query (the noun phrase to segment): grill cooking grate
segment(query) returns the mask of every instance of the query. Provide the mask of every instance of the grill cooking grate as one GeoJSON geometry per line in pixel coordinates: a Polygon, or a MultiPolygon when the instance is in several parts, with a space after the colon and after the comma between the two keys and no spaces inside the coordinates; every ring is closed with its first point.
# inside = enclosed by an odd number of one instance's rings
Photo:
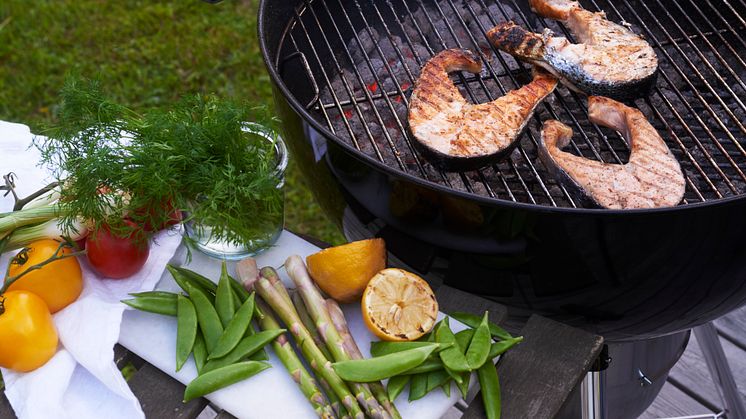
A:
{"type": "MultiPolygon", "coordinates": [[[[455,74],[453,80],[468,100],[478,103],[492,100],[530,80],[530,67],[495,49],[486,41],[486,32],[500,21],[512,20],[537,32],[548,28],[573,40],[568,30],[557,22],[540,18],[529,10],[525,0],[324,0],[303,0],[283,36],[277,67],[285,82],[318,121],[339,139],[369,156],[403,172],[462,191],[499,199],[560,207],[576,207],[571,195],[548,174],[535,152],[542,120],[558,119],[574,128],[575,134],[569,150],[579,155],[604,162],[623,163],[629,157],[629,147],[619,133],[589,123],[584,97],[561,86],[537,111],[518,147],[508,159],[477,171],[441,172],[416,151],[407,127],[406,111],[412,87],[424,62],[441,49],[460,47],[478,52],[485,64],[481,75],[455,74]]],[[[605,10],[611,21],[627,22],[650,42],[658,54],[660,70],[657,83],[650,96],[635,103],[659,131],[681,164],[688,182],[683,204],[710,201],[746,192],[746,42],[741,34],[746,27],[746,0],[632,1],[591,0],[580,2],[589,10],[605,10]]]]}

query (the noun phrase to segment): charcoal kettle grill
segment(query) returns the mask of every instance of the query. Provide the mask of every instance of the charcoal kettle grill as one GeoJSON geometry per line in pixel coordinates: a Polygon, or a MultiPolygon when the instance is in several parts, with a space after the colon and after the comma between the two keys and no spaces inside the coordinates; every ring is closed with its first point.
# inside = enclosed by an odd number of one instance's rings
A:
{"type": "Polygon", "coordinates": [[[687,182],[684,200],[676,207],[641,210],[613,210],[582,208],[573,195],[554,179],[538,159],[537,144],[542,120],[557,119],[572,127],[575,134],[568,150],[583,157],[618,164],[629,158],[629,146],[619,133],[589,123],[585,97],[561,86],[538,108],[517,148],[507,159],[475,171],[443,172],[419,152],[407,127],[406,110],[421,64],[445,48],[470,48],[485,62],[481,75],[457,74],[452,78],[467,99],[476,103],[492,100],[530,80],[530,67],[498,51],[487,43],[486,32],[498,23],[511,20],[538,33],[546,28],[573,40],[565,26],[534,14],[523,0],[263,0],[259,11],[259,36],[285,138],[309,186],[326,213],[342,227],[348,239],[384,237],[392,261],[422,274],[425,278],[492,299],[509,307],[509,326],[517,328],[534,312],[598,334],[615,343],[669,338],[681,344],[685,331],[706,323],[746,303],[746,39],[746,1],[589,0],[580,2],[589,10],[605,10],[610,20],[628,24],[652,44],[659,58],[659,77],[649,96],[633,102],[655,126],[681,164],[687,182]]]}

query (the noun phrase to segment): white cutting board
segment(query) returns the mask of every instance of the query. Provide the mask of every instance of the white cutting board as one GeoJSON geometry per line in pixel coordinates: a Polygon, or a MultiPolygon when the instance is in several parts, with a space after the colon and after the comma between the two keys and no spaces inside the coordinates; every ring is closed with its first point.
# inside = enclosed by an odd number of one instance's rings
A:
{"type": "MultiPolygon", "coordinates": [[[[299,419],[316,417],[315,413],[284,367],[271,350],[271,346],[267,346],[272,367],[253,377],[206,396],[211,402],[239,418],[267,419],[274,418],[288,418],[299,419]]],[[[175,372],[176,319],[171,317],[131,310],[126,310],[123,317],[119,342],[146,361],[185,384],[196,378],[197,372],[191,357],[179,373],[175,372]]],[[[461,397],[453,384],[450,399],[439,388],[413,403],[408,402],[408,389],[396,399],[396,405],[404,419],[439,419],[461,397]]],[[[305,256],[316,252],[320,249],[286,230],[273,248],[256,258],[260,266],[280,267],[287,257],[293,254],[305,256]]],[[[377,339],[371,334],[363,323],[359,305],[350,304],[343,307],[352,334],[364,355],[369,356],[370,342],[377,339]]],[[[220,262],[193,250],[191,263],[185,266],[214,280],[220,275],[220,262]]],[[[173,291],[180,291],[167,270],[155,289],[173,291]]],[[[183,264],[185,252],[182,246],[171,262],[177,264],[183,264]]],[[[465,329],[464,325],[451,319],[451,327],[455,332],[465,329]]],[[[285,285],[292,288],[292,283],[283,270],[278,270],[285,285]]],[[[228,272],[235,273],[235,263],[230,263],[228,272]]]]}

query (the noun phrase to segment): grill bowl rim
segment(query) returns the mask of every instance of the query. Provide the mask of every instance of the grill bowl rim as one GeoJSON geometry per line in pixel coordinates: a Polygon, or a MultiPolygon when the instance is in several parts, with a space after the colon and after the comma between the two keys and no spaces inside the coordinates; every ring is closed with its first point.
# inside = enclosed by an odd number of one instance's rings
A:
{"type": "MultiPolygon", "coordinates": [[[[635,209],[616,209],[572,207],[564,207],[527,203],[498,198],[493,198],[457,190],[393,168],[359,151],[335,135],[308,112],[286,85],[277,70],[277,65],[271,61],[267,39],[264,34],[266,29],[265,20],[267,4],[273,0],[260,0],[257,16],[257,28],[259,45],[263,61],[272,81],[283,94],[283,98],[291,107],[301,117],[328,140],[333,141],[351,155],[378,170],[395,177],[402,178],[423,187],[488,206],[501,206],[513,209],[564,214],[587,214],[597,216],[640,216],[711,208],[723,205],[737,204],[746,201],[746,193],[695,203],[681,204],[671,207],[666,207],[635,209]]],[[[283,30],[284,32],[276,48],[283,44],[287,27],[293,20],[284,25],[276,25],[276,30],[283,30]]],[[[280,59],[279,54],[275,60],[280,59]]]]}

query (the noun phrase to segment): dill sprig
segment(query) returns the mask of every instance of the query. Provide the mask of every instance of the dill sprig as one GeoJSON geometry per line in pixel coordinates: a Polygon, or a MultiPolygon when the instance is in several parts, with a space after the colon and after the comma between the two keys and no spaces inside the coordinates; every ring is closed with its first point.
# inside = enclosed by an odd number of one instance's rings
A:
{"type": "Polygon", "coordinates": [[[265,109],[234,101],[199,95],[185,98],[168,109],[137,113],[108,99],[96,81],[70,79],[62,90],[58,122],[43,133],[48,137],[37,142],[44,164],[49,165],[62,185],[61,200],[68,207],[61,225],[71,226],[77,215],[91,221],[93,229],[107,223],[116,234],[127,235],[133,228],[122,220],[128,219],[139,225],[159,226],[168,222],[174,209],[184,210],[197,229],[209,227],[213,238],[243,245],[263,237],[282,216],[282,193],[277,187],[275,146],[259,136],[242,131],[242,124],[250,120],[274,129],[274,122],[265,109]]]}

